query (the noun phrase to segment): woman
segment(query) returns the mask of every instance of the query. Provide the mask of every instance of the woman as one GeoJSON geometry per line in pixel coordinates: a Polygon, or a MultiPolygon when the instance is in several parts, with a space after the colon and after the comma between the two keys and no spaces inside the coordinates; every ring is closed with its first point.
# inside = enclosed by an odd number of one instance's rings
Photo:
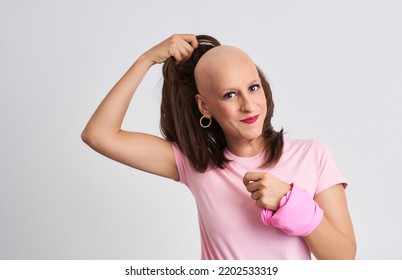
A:
{"type": "Polygon", "coordinates": [[[246,53],[235,47],[223,46],[215,39],[209,36],[196,36],[189,34],[176,34],[155,46],[143,54],[117,83],[101,103],[91,118],[82,134],[83,141],[101,154],[134,168],[182,182],[190,188],[197,202],[201,235],[203,259],[310,259],[312,252],[317,259],[355,259],[356,245],[352,224],[347,207],[344,188],[347,184],[327,149],[315,141],[291,139],[272,129],[271,120],[274,108],[270,87],[263,74],[246,53]],[[162,89],[161,128],[165,139],[143,133],[123,131],[121,127],[126,112],[133,95],[148,70],[156,63],[163,63],[164,84],[162,89]]]}

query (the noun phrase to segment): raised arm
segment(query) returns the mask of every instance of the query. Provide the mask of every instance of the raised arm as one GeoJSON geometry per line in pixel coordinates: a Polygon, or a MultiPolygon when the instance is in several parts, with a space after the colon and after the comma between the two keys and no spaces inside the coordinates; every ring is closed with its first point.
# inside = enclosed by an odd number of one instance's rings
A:
{"type": "Polygon", "coordinates": [[[154,64],[162,63],[172,56],[173,56],[178,63],[191,55],[193,51],[198,45],[196,37],[190,34],[184,34],[180,35],[174,35],[150,49],[141,56],[137,60],[110,91],[93,114],[81,135],[82,140],[92,148],[103,155],[124,164],[140,170],[176,180],[180,179],[176,166],[171,143],[159,137],[139,132],[129,132],[121,129],[124,117],[133,96],[136,90],[147,72],[154,64]]]}

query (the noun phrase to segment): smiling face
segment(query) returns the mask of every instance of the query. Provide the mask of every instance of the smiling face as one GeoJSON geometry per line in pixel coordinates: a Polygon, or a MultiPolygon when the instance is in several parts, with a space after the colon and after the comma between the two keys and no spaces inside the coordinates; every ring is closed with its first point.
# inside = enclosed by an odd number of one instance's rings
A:
{"type": "Polygon", "coordinates": [[[244,154],[241,151],[248,147],[253,147],[253,151],[261,151],[263,143],[261,136],[265,117],[267,113],[266,100],[264,92],[256,66],[249,56],[244,52],[234,47],[228,46],[220,46],[212,49],[203,56],[198,63],[195,69],[195,76],[197,87],[199,94],[195,97],[200,111],[207,118],[213,117],[215,121],[219,123],[225,135],[229,151],[239,154],[244,154]]]}

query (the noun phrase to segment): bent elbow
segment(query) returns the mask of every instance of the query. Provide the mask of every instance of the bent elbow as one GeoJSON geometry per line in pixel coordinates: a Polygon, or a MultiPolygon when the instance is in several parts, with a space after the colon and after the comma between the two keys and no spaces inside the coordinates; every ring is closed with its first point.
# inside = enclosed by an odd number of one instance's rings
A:
{"type": "Polygon", "coordinates": [[[95,134],[91,132],[91,131],[86,128],[82,131],[81,136],[81,138],[84,143],[93,148],[96,146],[96,138],[95,134]]]}
{"type": "Polygon", "coordinates": [[[115,138],[109,133],[105,133],[104,131],[100,131],[86,128],[81,132],[81,137],[82,141],[94,150],[102,154],[103,154],[112,146],[114,142],[113,142],[115,138]]]}
{"type": "Polygon", "coordinates": [[[89,132],[85,129],[81,132],[81,139],[84,143],[88,144],[89,140],[90,140],[90,136],[89,132]]]}

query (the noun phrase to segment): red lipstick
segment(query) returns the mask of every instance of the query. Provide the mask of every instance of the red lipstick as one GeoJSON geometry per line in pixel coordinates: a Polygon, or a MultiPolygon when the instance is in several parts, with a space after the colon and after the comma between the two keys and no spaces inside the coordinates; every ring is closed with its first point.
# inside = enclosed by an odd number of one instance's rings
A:
{"type": "Polygon", "coordinates": [[[247,124],[251,124],[257,121],[257,120],[259,116],[260,115],[256,115],[245,119],[240,120],[240,121],[245,123],[247,124]]]}

